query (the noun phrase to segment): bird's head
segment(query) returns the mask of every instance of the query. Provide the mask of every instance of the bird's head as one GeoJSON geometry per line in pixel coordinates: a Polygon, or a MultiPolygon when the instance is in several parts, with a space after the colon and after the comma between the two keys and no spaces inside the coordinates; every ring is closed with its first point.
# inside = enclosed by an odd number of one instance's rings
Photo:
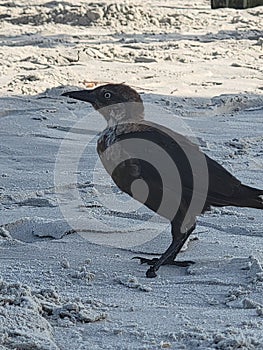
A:
{"type": "Polygon", "coordinates": [[[108,84],[101,86],[97,87],[91,90],[83,90],[67,92],[62,94],[62,96],[67,96],[79,100],[91,103],[94,108],[103,115],[107,122],[109,126],[115,125],[119,123],[132,122],[138,122],[144,118],[144,109],[143,102],[139,94],[133,89],[127,85],[123,84],[108,84]]]}

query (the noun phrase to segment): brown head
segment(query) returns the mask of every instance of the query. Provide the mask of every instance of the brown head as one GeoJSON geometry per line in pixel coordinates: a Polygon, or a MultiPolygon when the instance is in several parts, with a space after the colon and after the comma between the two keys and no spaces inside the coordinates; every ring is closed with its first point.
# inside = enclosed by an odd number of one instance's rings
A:
{"type": "Polygon", "coordinates": [[[62,96],[66,96],[83,101],[91,103],[94,108],[104,116],[109,125],[113,125],[124,122],[136,122],[142,120],[144,117],[144,108],[142,100],[139,94],[133,89],[127,85],[123,84],[106,84],[108,85],[99,86],[92,90],[83,90],[67,92],[62,94],[62,96]]]}

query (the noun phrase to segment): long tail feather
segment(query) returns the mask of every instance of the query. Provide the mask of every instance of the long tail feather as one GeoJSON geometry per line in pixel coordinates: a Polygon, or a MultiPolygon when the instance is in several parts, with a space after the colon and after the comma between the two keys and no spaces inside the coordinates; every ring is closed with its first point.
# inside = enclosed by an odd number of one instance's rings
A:
{"type": "Polygon", "coordinates": [[[233,201],[233,205],[243,207],[249,207],[259,209],[263,209],[263,190],[261,190],[244,185],[242,185],[239,189],[237,194],[234,197],[233,201]]]}

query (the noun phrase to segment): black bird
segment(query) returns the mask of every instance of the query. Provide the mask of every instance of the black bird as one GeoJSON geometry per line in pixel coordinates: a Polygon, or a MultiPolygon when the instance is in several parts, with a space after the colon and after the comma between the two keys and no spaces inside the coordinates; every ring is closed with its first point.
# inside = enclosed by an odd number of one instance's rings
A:
{"type": "Polygon", "coordinates": [[[155,277],[158,269],[164,264],[187,266],[193,262],[174,261],[177,255],[189,236],[195,228],[197,216],[210,209],[210,206],[221,207],[226,206],[247,207],[263,209],[263,191],[244,185],[219,164],[201,151],[198,146],[193,143],[187,138],[163,126],[144,120],[144,106],[140,95],[132,88],[124,84],[108,84],[89,90],[83,90],[67,92],[62,95],[91,103],[94,108],[103,115],[107,122],[107,128],[100,134],[97,144],[97,151],[105,168],[120,189],[139,201],[158,214],[170,220],[172,235],[172,243],[160,258],[149,259],[138,257],[142,263],[146,263],[151,266],[146,273],[146,277],[155,277]]]}

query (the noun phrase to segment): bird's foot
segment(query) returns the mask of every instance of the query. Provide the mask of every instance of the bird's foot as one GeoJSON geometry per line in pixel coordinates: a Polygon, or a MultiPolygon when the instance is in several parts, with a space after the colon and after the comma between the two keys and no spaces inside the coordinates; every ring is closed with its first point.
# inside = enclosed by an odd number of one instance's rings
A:
{"type": "Polygon", "coordinates": [[[193,261],[168,261],[164,263],[164,265],[168,264],[169,265],[174,265],[182,267],[187,267],[192,265],[196,263],[193,261]]]}
{"type": "Polygon", "coordinates": [[[160,259],[156,258],[150,259],[142,257],[136,256],[131,259],[138,259],[140,260],[140,264],[147,264],[152,266],[160,259]]]}
{"type": "MultiPolygon", "coordinates": [[[[182,261],[168,260],[164,262],[163,265],[173,265],[183,267],[187,267],[194,264],[196,262],[192,261],[182,261]]],[[[136,256],[131,259],[138,259],[140,260],[140,264],[147,264],[151,266],[153,266],[157,263],[159,259],[158,258],[154,258],[150,259],[142,257],[136,256]]],[[[149,268],[148,272],[150,270],[149,268]]]]}
{"type": "MultiPolygon", "coordinates": [[[[159,267],[157,267],[159,259],[160,258],[154,258],[150,259],[142,257],[136,256],[131,259],[139,259],[141,264],[146,264],[150,265],[150,268],[147,270],[146,275],[147,278],[155,278],[157,275],[156,271],[157,271],[159,267]]],[[[169,259],[162,264],[164,265],[173,265],[183,267],[187,267],[195,263],[192,261],[181,261],[169,260],[169,259]]]]}
{"type": "Polygon", "coordinates": [[[152,266],[147,270],[146,275],[146,277],[149,278],[153,278],[157,277],[157,276],[154,266],[152,266]]]}
{"type": "MultiPolygon", "coordinates": [[[[153,259],[151,259],[139,258],[147,261],[142,262],[140,263],[144,263],[145,262],[150,265],[154,265],[147,270],[146,275],[147,278],[153,278],[157,277],[157,275],[155,267],[155,263],[158,259],[157,258],[153,259]]],[[[170,265],[174,265],[183,267],[187,267],[195,263],[196,262],[190,261],[168,261],[163,264],[165,265],[169,264],[170,265]]]]}

